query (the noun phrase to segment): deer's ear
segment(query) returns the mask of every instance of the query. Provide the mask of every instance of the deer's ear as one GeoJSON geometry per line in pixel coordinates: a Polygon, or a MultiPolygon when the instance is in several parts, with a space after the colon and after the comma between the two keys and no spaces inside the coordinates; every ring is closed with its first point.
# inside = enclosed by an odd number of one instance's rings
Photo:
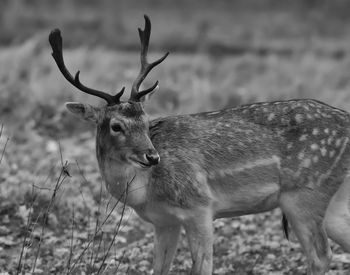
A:
{"type": "Polygon", "coordinates": [[[75,115],[84,120],[92,122],[97,123],[99,114],[99,108],[92,106],[88,104],[85,104],[73,102],[69,102],[65,104],[66,108],[75,115]]]}

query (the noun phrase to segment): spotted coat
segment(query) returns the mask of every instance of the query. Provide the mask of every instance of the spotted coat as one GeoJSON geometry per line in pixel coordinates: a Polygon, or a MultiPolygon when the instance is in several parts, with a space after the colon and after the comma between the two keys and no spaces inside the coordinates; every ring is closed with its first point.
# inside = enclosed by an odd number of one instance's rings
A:
{"type": "MultiPolygon", "coordinates": [[[[207,190],[203,190],[193,177],[190,171],[198,171],[210,180],[214,179],[224,186],[228,193],[238,186],[260,183],[262,178],[266,181],[279,181],[282,189],[299,187],[316,188],[332,177],[332,181],[340,182],[343,178],[350,163],[349,154],[344,154],[349,148],[350,117],[348,113],[315,100],[296,100],[255,103],[234,108],[211,112],[163,118],[151,121],[150,133],[153,144],[163,158],[162,162],[153,170],[153,179],[168,178],[171,188],[166,188],[163,182],[154,181],[151,185],[155,189],[154,193],[185,206],[187,202],[186,198],[195,196],[205,204],[207,190]],[[273,173],[277,168],[279,175],[273,173]]],[[[339,185],[328,186],[331,194],[339,185]]],[[[212,185],[213,190],[218,185],[212,185]]]]}

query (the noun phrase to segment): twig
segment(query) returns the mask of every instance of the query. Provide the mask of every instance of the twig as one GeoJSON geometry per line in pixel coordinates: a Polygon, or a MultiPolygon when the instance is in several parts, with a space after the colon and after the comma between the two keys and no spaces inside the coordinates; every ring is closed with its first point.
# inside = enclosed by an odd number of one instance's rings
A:
{"type": "MultiPolygon", "coordinates": [[[[126,206],[126,204],[128,193],[129,183],[127,183],[126,188],[126,190],[124,202],[122,210],[121,216],[118,223],[117,228],[113,236],[113,238],[108,247],[107,251],[104,255],[104,257],[101,264],[99,270],[97,271],[97,275],[98,273],[99,275],[103,268],[103,266],[112,247],[119,232],[120,227],[123,219],[126,206]]],[[[134,179],[136,175],[135,175],[132,180],[134,179]]]]}
{"type": "MultiPolygon", "coordinates": [[[[70,269],[70,272],[72,272],[77,264],[80,262],[83,256],[92,243],[94,238],[95,238],[95,235],[93,235],[89,240],[86,246],[85,247],[79,255],[76,261],[75,261],[70,269]]],[[[109,218],[111,214],[116,207],[120,201],[119,199],[115,204],[111,210],[108,214],[104,221],[101,223],[97,231],[98,234],[102,229],[102,228],[106,222],[109,218]]]]}
{"type": "Polygon", "coordinates": [[[70,267],[71,261],[73,254],[73,250],[74,234],[74,203],[73,205],[72,214],[72,218],[71,235],[71,240],[70,249],[70,253],[67,264],[67,274],[69,274],[70,267]]]}
{"type": "MultiPolygon", "coordinates": [[[[32,201],[30,206],[29,213],[27,219],[26,230],[22,244],[20,255],[17,267],[16,272],[17,275],[21,272],[22,268],[22,260],[27,240],[27,233],[29,232],[30,228],[31,221],[32,217],[32,211],[36,197],[34,196],[35,188],[34,184],[32,184],[32,201]]],[[[1,127],[1,131],[2,133],[2,129],[1,127]]]]}
{"type": "MultiPolygon", "coordinates": [[[[9,140],[8,136],[7,139],[5,143],[4,148],[3,148],[0,160],[0,164],[1,164],[6,148],[7,144],[9,140]]],[[[5,125],[1,124],[0,133],[0,138],[2,137],[4,126],[5,125]]]]}
{"type": "Polygon", "coordinates": [[[80,167],[80,166],[77,160],[76,159],[76,164],[78,168],[80,174],[84,180],[87,185],[88,183],[88,181],[84,174],[84,173],[80,167]]]}
{"type": "Polygon", "coordinates": [[[1,154],[0,163],[0,165],[3,159],[6,148],[8,143],[10,139],[11,138],[7,137],[4,147],[1,154]]]}
{"type": "MultiPolygon", "coordinates": [[[[95,229],[94,236],[97,236],[97,232],[99,221],[99,217],[101,213],[101,209],[102,193],[102,184],[101,182],[100,189],[99,199],[98,210],[98,215],[96,219],[95,229]]],[[[90,265],[94,268],[95,265],[100,251],[103,235],[103,233],[102,231],[102,235],[100,239],[99,240],[98,245],[97,252],[94,258],[94,260],[92,263],[93,253],[91,254],[90,265]]],[[[92,249],[94,252],[95,242],[95,237],[93,243],[93,249],[92,249]]],[[[104,211],[107,212],[107,211],[108,210],[104,211]]]]}
{"type": "MultiPolygon", "coordinates": [[[[38,257],[40,252],[41,246],[45,231],[46,228],[45,225],[46,220],[49,216],[51,208],[55,200],[58,191],[61,186],[65,180],[66,178],[70,176],[68,172],[67,171],[67,167],[68,163],[66,160],[66,162],[61,168],[60,174],[59,175],[56,181],[56,184],[48,206],[43,216],[44,219],[40,236],[40,238],[38,246],[33,265],[32,272],[34,273],[38,257]]],[[[61,149],[60,147],[60,154],[62,154],[61,149]]]]}
{"type": "Polygon", "coordinates": [[[61,145],[59,140],[57,140],[58,145],[59,147],[60,159],[61,163],[61,167],[65,166],[64,165],[62,153],[62,150],[61,145]]]}
{"type": "MultiPolygon", "coordinates": [[[[85,176],[82,170],[79,165],[77,160],[76,159],[76,164],[79,171],[79,173],[85,182],[87,185],[88,183],[88,181],[85,176]]],[[[81,189],[81,185],[80,183],[79,190],[79,191],[82,197],[85,209],[86,208],[88,208],[88,206],[85,200],[85,198],[81,189]]]]}
{"type": "Polygon", "coordinates": [[[53,191],[53,189],[48,187],[43,187],[33,184],[33,185],[36,189],[41,190],[53,191]]]}
{"type": "Polygon", "coordinates": [[[119,260],[118,264],[115,271],[117,272],[118,271],[121,264],[125,256],[126,252],[126,251],[125,249],[121,258],[121,260],[119,260]]]}
{"type": "MultiPolygon", "coordinates": [[[[97,231],[98,234],[102,229],[102,228],[107,221],[114,210],[118,204],[127,192],[128,191],[127,188],[126,188],[112,208],[105,219],[104,220],[100,225],[97,231]]],[[[80,254],[77,259],[74,263],[70,270],[70,272],[72,272],[77,264],[80,262],[83,256],[92,243],[95,236],[92,236],[88,242],[86,246],[80,254]]],[[[131,181],[126,185],[128,186],[134,180],[135,176],[134,176],[131,181]]]]}
{"type": "MultiPolygon", "coordinates": [[[[72,272],[77,264],[80,262],[83,256],[92,243],[94,238],[95,238],[95,235],[93,235],[89,240],[86,246],[79,255],[77,259],[74,263],[70,270],[70,272],[72,272]]],[[[98,234],[102,229],[102,228],[109,218],[113,211],[116,207],[120,201],[120,199],[118,199],[118,200],[112,208],[110,212],[109,212],[107,216],[104,220],[100,225],[97,231],[98,234]]],[[[121,198],[123,196],[122,194],[121,198]]]]}

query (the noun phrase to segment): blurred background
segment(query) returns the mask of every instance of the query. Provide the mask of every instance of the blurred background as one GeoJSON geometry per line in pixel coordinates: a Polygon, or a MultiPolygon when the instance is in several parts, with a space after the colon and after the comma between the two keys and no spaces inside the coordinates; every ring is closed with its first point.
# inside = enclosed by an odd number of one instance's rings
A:
{"type": "Polygon", "coordinates": [[[68,68],[73,72],[80,69],[82,82],[101,90],[115,92],[125,85],[128,92],[139,69],[139,42],[137,28],[144,25],[143,14],[148,14],[152,22],[150,56],[155,58],[169,50],[171,54],[168,59],[151,73],[145,82],[146,86],[159,79],[161,88],[147,104],[147,110],[152,116],[205,111],[256,101],[297,98],[315,98],[345,109],[350,110],[349,76],[350,66],[348,53],[350,49],[350,0],[285,0],[188,1],[154,0],[150,1],[106,0],[47,1],[3,0],[0,4],[0,116],[4,122],[19,123],[22,129],[34,127],[54,135],[63,133],[51,133],[49,128],[60,119],[64,101],[75,100],[96,104],[96,99],[81,93],[63,79],[53,61],[47,38],[50,31],[55,28],[60,28],[63,36],[65,57],[68,68]]]}
{"type": "MultiPolygon", "coordinates": [[[[56,239],[51,241],[61,249],[59,255],[52,250],[52,245],[43,246],[42,263],[50,263],[60,275],[66,262],[67,245],[63,245],[67,228],[71,226],[71,211],[75,208],[77,230],[81,235],[94,228],[91,222],[101,202],[101,182],[94,154],[94,127],[75,118],[66,112],[63,102],[76,101],[99,105],[105,102],[77,90],[62,77],[51,56],[48,35],[53,28],[60,28],[62,32],[65,62],[71,73],[81,69],[81,81],[88,86],[113,93],[126,86],[125,101],[129,95],[131,84],[139,71],[139,41],[137,28],[144,25],[143,14],[149,15],[152,25],[149,55],[150,61],[170,50],[170,56],[150,73],[144,82],[145,88],[159,80],[160,88],[144,106],[151,117],[209,111],[252,102],[298,98],[313,98],[350,112],[350,1],[346,0],[190,0],[149,0],[145,1],[127,0],[45,0],[0,0],[0,121],[3,125],[0,147],[2,151],[0,163],[0,226],[0,251],[7,251],[6,255],[0,256],[0,270],[15,270],[20,249],[30,210],[40,218],[40,210],[50,204],[52,187],[56,181],[57,164],[66,159],[70,162],[70,184],[66,186],[51,212],[49,220],[36,219],[56,239]],[[31,203],[34,185],[39,196],[35,204],[31,203]]],[[[294,259],[295,267],[290,264],[290,254],[280,261],[274,261],[274,255],[281,257],[280,250],[297,249],[284,243],[279,221],[279,212],[215,223],[216,228],[224,239],[217,238],[216,252],[223,255],[215,264],[216,274],[225,274],[229,267],[242,268],[241,274],[268,274],[269,270],[291,268],[288,274],[299,274],[303,259],[300,255],[294,259]],[[264,234],[265,247],[263,257],[255,246],[262,241],[257,239],[264,234]],[[236,233],[244,236],[244,240],[231,238],[236,233]],[[247,271],[249,265],[257,269],[247,271]]],[[[133,251],[134,270],[149,270],[151,259],[151,240],[150,229],[136,217],[132,216],[116,243],[126,251],[133,251]],[[132,243],[143,239],[142,245],[132,243]]],[[[177,267],[175,274],[188,269],[190,262],[185,248],[176,259],[177,267]]],[[[27,247],[26,269],[31,270],[37,246],[27,247]]],[[[81,237],[76,244],[78,251],[86,238],[81,237]]],[[[336,269],[343,270],[346,263],[332,265],[336,269]]],[[[103,191],[102,197],[109,196],[103,191]]],[[[180,250],[187,244],[181,244],[180,250]]],[[[45,272],[45,267],[38,265],[45,272]]]]}

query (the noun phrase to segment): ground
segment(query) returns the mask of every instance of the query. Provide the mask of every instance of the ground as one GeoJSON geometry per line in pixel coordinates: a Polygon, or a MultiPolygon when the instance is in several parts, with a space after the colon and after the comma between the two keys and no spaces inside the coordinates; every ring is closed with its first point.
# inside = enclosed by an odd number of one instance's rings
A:
{"type": "MultiPolygon", "coordinates": [[[[78,101],[97,105],[104,103],[78,91],[63,79],[53,61],[47,39],[49,31],[58,25],[62,30],[67,67],[72,71],[81,70],[81,80],[89,86],[108,91],[118,91],[124,84],[129,92],[131,84],[139,69],[137,27],[143,24],[142,14],[149,14],[153,23],[150,60],[160,56],[169,49],[171,53],[165,62],[151,73],[144,86],[151,85],[156,80],[160,80],[160,88],[144,105],[152,118],[161,116],[215,110],[251,102],[298,98],[314,98],[343,109],[350,111],[350,93],[349,22],[346,12],[347,2],[338,0],[332,6],[329,1],[286,1],[291,7],[267,0],[257,6],[254,1],[238,1],[235,6],[224,0],[217,5],[193,1],[191,5],[181,0],[177,6],[170,2],[150,1],[151,5],[130,5],[123,1],[112,2],[106,0],[97,6],[90,0],[86,6],[76,0],[74,5],[65,0],[55,8],[37,1],[28,6],[25,1],[7,2],[3,8],[0,42],[0,119],[3,126],[0,141],[0,272],[13,274],[17,272],[40,274],[149,274],[152,267],[153,227],[143,221],[130,209],[111,197],[105,189],[99,173],[95,156],[94,127],[73,117],[64,109],[64,101],[78,101]],[[75,16],[78,10],[82,16],[75,16]]],[[[295,237],[288,241],[282,233],[280,209],[271,212],[215,221],[214,274],[305,274],[305,258],[295,237]]],[[[183,233],[172,269],[172,274],[187,274],[191,266],[190,253],[183,233]]],[[[331,243],[334,255],[329,274],[348,274],[350,267],[350,257],[336,245],[331,243]]]]}

